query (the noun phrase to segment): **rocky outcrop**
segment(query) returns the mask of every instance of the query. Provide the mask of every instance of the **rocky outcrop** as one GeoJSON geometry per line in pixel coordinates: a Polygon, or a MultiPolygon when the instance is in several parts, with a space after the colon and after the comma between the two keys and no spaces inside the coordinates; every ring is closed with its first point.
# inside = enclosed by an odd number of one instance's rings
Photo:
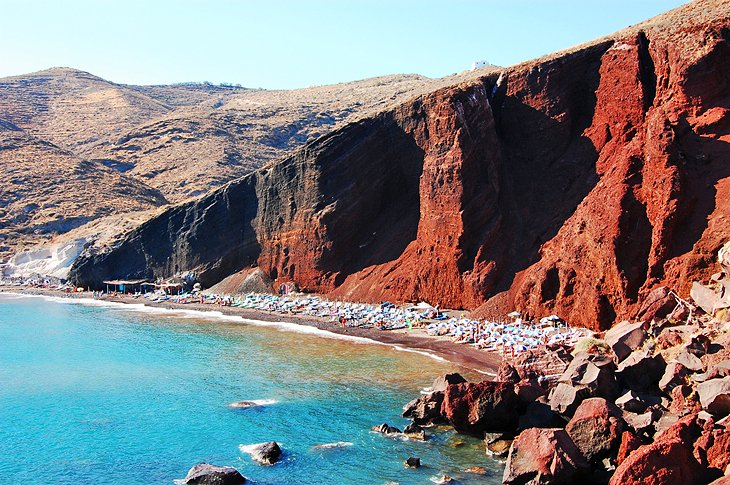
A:
{"type": "Polygon", "coordinates": [[[423,426],[428,426],[445,422],[441,412],[444,395],[444,391],[436,391],[420,397],[406,404],[403,409],[403,417],[411,418],[415,424],[423,426]]]}
{"type": "Polygon", "coordinates": [[[622,434],[626,426],[622,418],[621,411],[616,406],[602,398],[591,398],[582,402],[569,422],[565,429],[569,436],[585,458],[589,461],[598,461],[617,449],[621,442],[622,434]]]}
{"type": "Polygon", "coordinates": [[[730,215],[730,189],[725,161],[730,130],[730,113],[723,104],[730,92],[730,7],[724,2],[703,0],[587,46],[519,66],[469,82],[440,89],[344,127],[303,147],[298,153],[195,202],[177,206],[131,234],[109,253],[81,255],[72,273],[76,283],[95,286],[102,277],[165,276],[184,270],[196,271],[208,285],[247,266],[257,265],[274,280],[293,280],[303,289],[356,300],[430,301],[454,308],[479,308],[477,313],[485,316],[518,308],[536,315],[556,312],[572,323],[600,330],[638,311],[639,300],[657,286],[677,288],[681,297],[689,293],[688,282],[707,277],[715,252],[730,236],[730,228],[715,222],[730,215]]]}
{"type": "Polygon", "coordinates": [[[696,415],[692,415],[677,422],[651,444],[642,446],[626,456],[617,468],[610,481],[610,485],[655,484],[661,484],[665,485],[695,483],[707,483],[708,471],[694,454],[693,445],[700,437],[702,433],[702,427],[698,424],[696,415]]]}
{"type": "Polygon", "coordinates": [[[503,484],[548,483],[565,484],[580,483],[579,478],[589,470],[588,465],[573,442],[565,431],[561,429],[543,429],[533,428],[522,432],[513,442],[510,449],[503,477],[503,484]]]}
{"type": "Polygon", "coordinates": [[[200,462],[189,470],[184,480],[187,485],[238,485],[246,483],[247,480],[234,467],[222,467],[200,462]]]}
{"type": "Polygon", "coordinates": [[[484,381],[477,383],[467,383],[451,385],[445,390],[441,413],[444,418],[453,426],[456,431],[481,437],[485,431],[510,431],[514,429],[518,420],[518,400],[513,384],[489,381],[484,381]]]}

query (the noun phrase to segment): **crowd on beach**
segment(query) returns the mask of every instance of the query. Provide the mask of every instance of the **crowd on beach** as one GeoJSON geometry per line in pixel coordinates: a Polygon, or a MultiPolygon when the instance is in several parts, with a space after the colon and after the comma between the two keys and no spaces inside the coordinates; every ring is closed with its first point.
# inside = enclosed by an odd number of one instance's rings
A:
{"type": "Polygon", "coordinates": [[[480,349],[515,354],[544,345],[562,344],[572,346],[581,338],[593,335],[588,329],[573,327],[554,314],[537,320],[523,317],[519,312],[514,312],[497,321],[470,319],[462,312],[441,309],[423,302],[413,306],[398,306],[389,302],[372,304],[326,300],[314,295],[293,295],[281,296],[272,294],[252,293],[241,295],[226,295],[197,293],[172,296],[159,291],[138,296],[154,302],[172,301],[176,303],[197,303],[236,307],[277,314],[324,318],[342,327],[370,328],[379,330],[422,329],[429,335],[449,338],[458,343],[468,344],[480,349]]]}
{"type": "MultiPolygon", "coordinates": [[[[235,307],[276,314],[326,319],[342,327],[353,327],[378,330],[421,329],[429,335],[449,338],[455,342],[471,345],[479,349],[514,355],[544,345],[562,344],[572,347],[580,338],[592,336],[591,330],[571,326],[555,314],[537,320],[514,311],[502,319],[472,319],[464,312],[441,309],[423,302],[409,306],[399,306],[389,302],[374,304],[326,300],[318,296],[301,294],[281,295],[262,293],[250,293],[242,295],[212,294],[196,291],[172,295],[162,289],[151,292],[125,295],[155,303],[173,302],[180,304],[193,303],[235,307]]],[[[92,292],[92,297],[105,299],[117,295],[117,292],[92,292]]]]}

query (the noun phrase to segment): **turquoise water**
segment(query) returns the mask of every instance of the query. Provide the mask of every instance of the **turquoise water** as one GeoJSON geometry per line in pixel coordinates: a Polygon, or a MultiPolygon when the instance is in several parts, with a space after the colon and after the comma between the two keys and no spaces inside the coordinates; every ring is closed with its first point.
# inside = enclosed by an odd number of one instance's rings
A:
{"type": "Polygon", "coordinates": [[[465,483],[501,483],[502,464],[484,455],[483,443],[439,429],[427,443],[391,439],[369,431],[371,426],[385,422],[402,428],[408,422],[399,416],[403,404],[413,398],[439,374],[454,370],[454,366],[419,354],[397,350],[388,346],[361,343],[293,331],[286,327],[253,325],[222,319],[201,318],[200,314],[157,311],[120,305],[94,305],[0,294],[0,476],[3,483],[41,484],[165,483],[184,477],[190,467],[200,461],[233,466],[257,483],[341,484],[346,483],[425,483],[445,473],[465,483]],[[271,467],[256,466],[238,446],[273,440],[279,442],[285,453],[283,461],[271,467]],[[276,402],[255,409],[237,410],[226,406],[236,400],[268,400],[276,402]],[[314,451],[313,445],[351,441],[352,447],[314,451]],[[419,456],[425,467],[415,470],[402,467],[407,456],[419,456]],[[486,467],[488,476],[477,476],[463,471],[470,466],[486,467]]]}

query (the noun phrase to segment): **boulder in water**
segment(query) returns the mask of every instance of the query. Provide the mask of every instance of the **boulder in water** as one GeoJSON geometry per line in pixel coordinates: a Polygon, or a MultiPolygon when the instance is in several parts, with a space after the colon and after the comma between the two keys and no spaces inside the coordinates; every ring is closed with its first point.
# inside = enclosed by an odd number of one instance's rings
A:
{"type": "Polygon", "coordinates": [[[400,434],[403,432],[399,429],[391,426],[386,423],[376,426],[372,426],[371,431],[387,435],[392,434],[400,434]]]}
{"type": "Polygon", "coordinates": [[[241,475],[234,467],[225,467],[217,466],[206,463],[199,463],[191,468],[188,472],[185,478],[186,485],[237,485],[246,483],[246,478],[241,475]]]}
{"type": "Polygon", "coordinates": [[[282,451],[278,444],[272,441],[272,442],[263,443],[246,447],[245,451],[249,453],[254,461],[262,465],[272,465],[280,460],[282,451]]]}

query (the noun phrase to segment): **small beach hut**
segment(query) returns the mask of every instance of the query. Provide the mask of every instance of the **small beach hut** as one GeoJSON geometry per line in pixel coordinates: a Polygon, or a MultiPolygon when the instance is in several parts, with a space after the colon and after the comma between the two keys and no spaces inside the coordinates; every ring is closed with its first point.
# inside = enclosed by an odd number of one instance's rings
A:
{"type": "Polygon", "coordinates": [[[130,293],[141,292],[144,285],[150,285],[147,281],[143,279],[137,280],[113,280],[103,281],[102,283],[106,285],[106,292],[109,294],[111,286],[111,291],[121,293],[130,293]]]}

